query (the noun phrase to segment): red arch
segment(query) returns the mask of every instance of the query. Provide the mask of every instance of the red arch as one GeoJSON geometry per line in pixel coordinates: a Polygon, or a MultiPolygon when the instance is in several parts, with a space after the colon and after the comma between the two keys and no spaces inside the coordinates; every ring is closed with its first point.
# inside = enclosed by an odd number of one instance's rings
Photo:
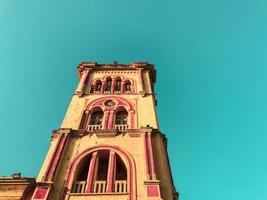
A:
{"type": "Polygon", "coordinates": [[[74,175],[76,168],[82,159],[84,158],[91,153],[98,150],[111,150],[120,155],[126,159],[128,165],[126,169],[130,171],[129,180],[130,188],[129,186],[130,192],[129,190],[130,196],[130,200],[136,200],[136,172],[135,174],[136,168],[135,163],[133,158],[132,157],[128,152],[117,146],[105,145],[100,145],[85,150],[75,158],[74,158],[72,162],[69,166],[65,179],[65,193],[63,199],[65,198],[67,192],[71,190],[71,188],[73,181],[74,175]]]}
{"type": "Polygon", "coordinates": [[[85,110],[91,110],[92,107],[97,106],[102,106],[104,102],[105,101],[110,99],[115,100],[119,103],[118,104],[117,106],[127,106],[125,107],[129,109],[129,111],[135,111],[134,106],[129,100],[119,97],[115,96],[106,96],[108,97],[104,97],[96,99],[88,104],[85,110]]]}

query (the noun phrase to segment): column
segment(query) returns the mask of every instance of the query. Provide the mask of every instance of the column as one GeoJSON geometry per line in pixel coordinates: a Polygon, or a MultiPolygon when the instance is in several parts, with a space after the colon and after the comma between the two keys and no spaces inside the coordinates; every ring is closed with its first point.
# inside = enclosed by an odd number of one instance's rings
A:
{"type": "Polygon", "coordinates": [[[108,125],[108,127],[106,128],[111,129],[113,128],[114,115],[114,111],[113,110],[109,112],[108,125]]]}
{"type": "Polygon", "coordinates": [[[87,129],[88,123],[90,122],[88,122],[90,111],[85,111],[84,113],[84,117],[82,118],[84,118],[81,125],[82,128],[83,129],[87,129]]]}
{"type": "Polygon", "coordinates": [[[114,89],[115,84],[115,81],[117,80],[113,79],[112,78],[111,88],[111,92],[113,95],[114,92],[115,87],[114,89]]]}
{"type": "Polygon", "coordinates": [[[155,180],[156,178],[155,167],[155,163],[154,159],[153,150],[151,138],[151,134],[149,131],[147,140],[148,144],[149,160],[150,165],[151,169],[150,170],[152,179],[155,180]]]}
{"type": "Polygon", "coordinates": [[[134,118],[135,118],[134,111],[132,110],[129,111],[130,117],[130,127],[129,125],[130,129],[131,129],[135,128],[134,121],[135,121],[134,118]]]}
{"type": "Polygon", "coordinates": [[[142,74],[143,68],[138,68],[138,78],[140,87],[139,87],[141,92],[144,91],[144,87],[142,74]]]}
{"type": "Polygon", "coordinates": [[[104,112],[102,125],[103,124],[102,130],[103,129],[107,129],[108,123],[109,114],[109,110],[107,110],[105,111],[104,112]]]}
{"type": "Polygon", "coordinates": [[[115,175],[114,170],[115,172],[115,164],[116,160],[115,153],[116,152],[110,151],[109,158],[109,165],[108,169],[107,182],[107,187],[106,192],[112,192],[113,187],[114,183],[115,176],[113,175],[115,175]]]}
{"type": "Polygon", "coordinates": [[[89,73],[89,69],[85,69],[82,74],[79,84],[76,91],[78,93],[82,93],[83,91],[84,86],[88,75],[89,73]]]}
{"type": "Polygon", "coordinates": [[[147,140],[147,133],[145,133],[143,134],[144,140],[144,149],[145,153],[144,151],[145,160],[145,164],[146,172],[147,180],[150,180],[150,174],[149,169],[150,169],[148,157],[149,157],[148,155],[147,140]]]}
{"type": "Polygon", "coordinates": [[[104,93],[106,81],[102,81],[101,89],[101,93],[104,93]]]}
{"type": "Polygon", "coordinates": [[[90,193],[91,191],[92,185],[93,185],[95,170],[96,172],[96,166],[97,156],[97,152],[94,152],[92,155],[91,160],[89,166],[87,179],[86,192],[86,193],[90,193]]]}
{"type": "Polygon", "coordinates": [[[121,94],[123,94],[125,90],[125,81],[121,81],[121,94]]]}

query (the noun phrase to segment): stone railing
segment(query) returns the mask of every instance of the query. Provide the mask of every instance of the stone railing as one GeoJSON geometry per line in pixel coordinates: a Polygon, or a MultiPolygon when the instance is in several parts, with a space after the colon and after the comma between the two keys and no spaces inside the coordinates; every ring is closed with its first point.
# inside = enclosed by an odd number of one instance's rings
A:
{"type": "Polygon", "coordinates": [[[127,181],[125,180],[115,180],[115,193],[127,193],[127,181]]]}
{"type": "Polygon", "coordinates": [[[87,131],[90,132],[92,132],[97,131],[102,129],[102,125],[88,125],[87,131]]]}
{"type": "MultiPolygon", "coordinates": [[[[114,193],[118,193],[122,194],[127,193],[127,180],[115,180],[114,185],[114,193]]],[[[92,193],[97,194],[107,193],[106,192],[106,181],[102,181],[96,180],[93,184],[93,189],[92,193]]],[[[71,193],[78,193],[80,194],[85,193],[86,187],[87,182],[85,181],[77,181],[75,182],[74,182],[71,193]]]]}
{"type": "Polygon", "coordinates": [[[122,132],[126,131],[128,129],[128,125],[126,124],[116,124],[114,125],[114,129],[115,129],[122,132]]]}
{"type": "Polygon", "coordinates": [[[86,181],[76,181],[73,186],[72,193],[85,193],[86,183],[86,181]]]}
{"type": "MultiPolygon", "coordinates": [[[[98,91],[94,91],[91,93],[96,94],[112,94],[112,92],[110,91],[102,91],[104,92],[98,91]]],[[[113,94],[131,94],[134,92],[130,91],[123,91],[125,92],[118,91],[114,91],[113,94]]]]}
{"type": "Polygon", "coordinates": [[[99,181],[97,180],[94,182],[93,193],[105,193],[106,191],[106,181],[99,181]]]}

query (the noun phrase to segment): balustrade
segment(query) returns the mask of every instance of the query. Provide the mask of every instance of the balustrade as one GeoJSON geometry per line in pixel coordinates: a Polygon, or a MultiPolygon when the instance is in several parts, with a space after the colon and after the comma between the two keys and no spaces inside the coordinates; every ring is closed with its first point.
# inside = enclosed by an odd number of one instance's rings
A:
{"type": "Polygon", "coordinates": [[[92,132],[97,131],[102,129],[102,125],[88,125],[87,131],[90,132],[92,132]]]}
{"type": "Polygon", "coordinates": [[[95,181],[94,184],[93,193],[105,193],[106,191],[106,181],[95,181]]]}
{"type": "MultiPolygon", "coordinates": [[[[115,180],[114,185],[114,193],[127,193],[127,180],[115,180]]],[[[97,193],[95,194],[102,193],[106,193],[106,181],[102,181],[96,180],[93,185],[93,189],[92,193],[97,193]]],[[[85,193],[86,186],[87,182],[85,181],[77,181],[73,183],[72,193],[85,193]]]]}
{"type": "Polygon", "coordinates": [[[128,129],[128,125],[126,124],[115,124],[114,127],[115,129],[122,132],[127,130],[128,129]]]}
{"type": "Polygon", "coordinates": [[[127,193],[127,181],[125,180],[116,180],[115,183],[115,193],[127,193]]]}
{"type": "Polygon", "coordinates": [[[85,193],[86,183],[86,181],[76,181],[73,186],[72,193],[85,193]]]}

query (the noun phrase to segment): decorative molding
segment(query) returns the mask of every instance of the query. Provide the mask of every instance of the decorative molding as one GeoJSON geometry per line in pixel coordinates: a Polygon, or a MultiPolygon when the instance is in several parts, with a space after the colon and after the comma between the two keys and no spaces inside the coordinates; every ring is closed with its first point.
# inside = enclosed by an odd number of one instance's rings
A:
{"type": "Polygon", "coordinates": [[[108,145],[100,145],[88,149],[84,151],[79,155],[75,158],[74,158],[69,166],[65,179],[65,186],[64,193],[61,199],[65,199],[65,198],[70,192],[74,177],[75,171],[78,165],[81,161],[84,158],[89,154],[95,151],[102,150],[108,150],[113,151],[124,158],[127,161],[126,166],[127,170],[129,170],[129,200],[136,200],[136,172],[136,168],[134,160],[130,154],[125,150],[124,151],[121,147],[108,145]]]}

